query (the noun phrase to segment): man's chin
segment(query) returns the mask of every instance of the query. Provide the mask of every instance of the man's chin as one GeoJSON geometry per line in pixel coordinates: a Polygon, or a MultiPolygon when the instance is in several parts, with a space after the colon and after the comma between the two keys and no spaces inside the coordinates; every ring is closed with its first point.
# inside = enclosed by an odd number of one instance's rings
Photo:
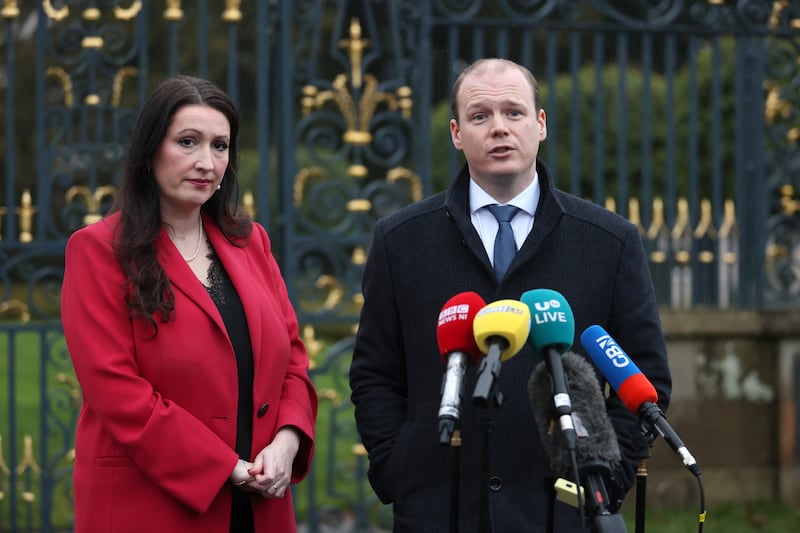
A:
{"type": "Polygon", "coordinates": [[[487,168],[487,174],[493,181],[510,182],[514,182],[525,179],[533,174],[530,168],[521,168],[517,165],[495,165],[487,168]]]}

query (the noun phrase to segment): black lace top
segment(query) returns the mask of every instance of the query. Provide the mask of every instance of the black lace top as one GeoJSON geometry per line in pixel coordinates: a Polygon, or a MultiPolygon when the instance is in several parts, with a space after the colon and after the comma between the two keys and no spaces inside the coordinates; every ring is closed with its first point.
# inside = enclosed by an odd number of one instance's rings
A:
{"type": "MultiPolygon", "coordinates": [[[[219,310],[234,349],[238,372],[238,402],[236,443],[235,448],[239,457],[249,461],[251,453],[253,397],[253,359],[249,331],[242,303],[226,271],[216,255],[212,253],[208,277],[209,285],[205,288],[219,310]]],[[[243,533],[253,531],[249,493],[233,488],[233,501],[230,533],[243,533]]]]}

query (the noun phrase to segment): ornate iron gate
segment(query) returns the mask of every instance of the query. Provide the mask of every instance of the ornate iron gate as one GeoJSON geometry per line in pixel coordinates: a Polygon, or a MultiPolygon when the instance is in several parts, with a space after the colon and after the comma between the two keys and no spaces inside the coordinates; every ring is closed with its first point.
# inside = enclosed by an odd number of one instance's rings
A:
{"type": "Polygon", "coordinates": [[[389,510],[379,505],[366,483],[364,455],[354,430],[346,376],[360,304],[360,274],[376,219],[447,185],[462,161],[450,147],[447,124],[449,88],[463,64],[480,56],[505,56],[527,64],[540,80],[550,131],[541,156],[550,164],[561,187],[619,211],[640,225],[661,304],[667,307],[796,307],[800,288],[797,264],[798,220],[798,44],[800,4],[797,0],[684,1],[522,0],[354,0],[350,1],[230,0],[43,0],[35,2],[2,1],[0,84],[4,113],[0,238],[0,530],[70,528],[70,466],[79,393],[60,332],[58,300],[65,241],[73,230],[102,216],[114,193],[127,134],[147,90],[167,75],[184,72],[210,78],[228,89],[242,111],[241,187],[243,204],[270,230],[313,360],[313,376],[322,396],[318,454],[309,480],[296,489],[298,516],[313,532],[330,520],[351,520],[356,531],[390,523],[389,510]]]}

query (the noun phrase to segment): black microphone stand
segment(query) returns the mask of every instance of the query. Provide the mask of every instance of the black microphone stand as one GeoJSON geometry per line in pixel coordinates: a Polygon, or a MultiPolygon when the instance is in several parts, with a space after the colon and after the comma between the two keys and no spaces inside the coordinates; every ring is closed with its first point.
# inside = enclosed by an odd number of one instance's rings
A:
{"type": "Polygon", "coordinates": [[[490,466],[490,456],[489,451],[493,409],[502,405],[502,394],[496,391],[495,386],[502,364],[500,359],[503,351],[509,347],[508,339],[498,336],[493,338],[486,356],[482,361],[478,371],[478,376],[472,399],[479,412],[478,423],[481,439],[481,470],[479,501],[479,532],[484,533],[490,533],[491,529],[490,518],[489,488],[490,466]]]}
{"type": "Polygon", "coordinates": [[[620,514],[612,512],[609,506],[610,502],[604,479],[610,476],[611,470],[608,462],[601,459],[591,459],[579,465],[581,476],[585,484],[585,492],[588,497],[587,517],[591,522],[591,532],[596,533],[627,533],[627,529],[623,518],[620,514]]]}
{"type": "Polygon", "coordinates": [[[460,477],[461,463],[460,459],[462,442],[461,438],[460,429],[456,428],[453,432],[449,442],[451,450],[451,478],[450,496],[449,533],[459,533],[460,477]]]}
{"type": "Polygon", "coordinates": [[[546,509],[546,529],[547,533],[554,533],[554,520],[555,512],[556,494],[555,482],[554,478],[548,476],[545,481],[546,485],[545,489],[548,496],[547,508],[546,509]]]}
{"type": "Polygon", "coordinates": [[[645,529],[646,515],[646,500],[647,482],[648,474],[646,462],[651,456],[651,449],[654,443],[655,437],[652,431],[648,430],[642,425],[640,434],[633,439],[634,450],[636,451],[635,457],[639,460],[636,473],[636,494],[635,517],[635,533],[644,533],[645,529]]]}

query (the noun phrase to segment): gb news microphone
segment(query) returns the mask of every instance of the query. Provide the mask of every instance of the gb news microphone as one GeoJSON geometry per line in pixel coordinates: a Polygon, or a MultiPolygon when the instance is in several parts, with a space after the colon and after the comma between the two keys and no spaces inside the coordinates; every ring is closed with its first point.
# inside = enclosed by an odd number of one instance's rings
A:
{"type": "Polygon", "coordinates": [[[476,314],[485,306],[485,302],[476,292],[463,292],[454,296],[445,303],[439,314],[436,333],[440,354],[447,366],[443,378],[440,407],[438,411],[440,444],[445,445],[449,444],[460,418],[460,408],[462,399],[464,375],[467,367],[476,363],[483,355],[476,342],[473,332],[473,324],[476,314]]]}
{"type": "Polygon", "coordinates": [[[696,476],[700,477],[700,470],[695,459],[682,441],[666,420],[661,410],[656,403],[658,399],[657,392],[652,384],[631,359],[608,333],[600,325],[592,325],[585,330],[581,336],[581,343],[591,358],[614,389],[626,407],[633,413],[637,413],[653,428],[658,432],[681,459],[685,467],[696,476]]]}
{"type": "Polygon", "coordinates": [[[530,328],[530,312],[527,306],[516,300],[507,299],[493,302],[482,308],[475,317],[473,327],[474,338],[479,349],[486,354],[478,370],[478,376],[473,395],[473,404],[480,408],[488,408],[495,382],[499,375],[502,363],[517,354],[526,342],[530,328]]]}
{"type": "Polygon", "coordinates": [[[535,353],[543,357],[550,377],[550,388],[559,423],[569,450],[575,450],[576,435],[571,412],[571,401],[565,378],[561,359],[561,355],[572,346],[575,328],[572,310],[564,298],[559,292],[549,289],[536,289],[525,292],[520,299],[529,309],[531,314],[531,324],[529,342],[535,353]]]}
{"type": "Polygon", "coordinates": [[[584,500],[590,504],[584,514],[593,522],[593,531],[606,533],[626,531],[623,518],[611,511],[617,507],[617,502],[610,501],[605,482],[622,460],[617,436],[607,413],[604,396],[592,365],[581,355],[568,351],[561,358],[565,376],[572,399],[572,414],[577,436],[574,456],[566,449],[564,433],[552,430],[553,422],[559,416],[550,396],[550,378],[545,364],[539,364],[532,373],[528,385],[529,399],[540,434],[549,458],[550,470],[558,478],[554,485],[560,501],[580,509],[584,500]],[[579,486],[578,480],[582,480],[583,486],[579,486]]]}

